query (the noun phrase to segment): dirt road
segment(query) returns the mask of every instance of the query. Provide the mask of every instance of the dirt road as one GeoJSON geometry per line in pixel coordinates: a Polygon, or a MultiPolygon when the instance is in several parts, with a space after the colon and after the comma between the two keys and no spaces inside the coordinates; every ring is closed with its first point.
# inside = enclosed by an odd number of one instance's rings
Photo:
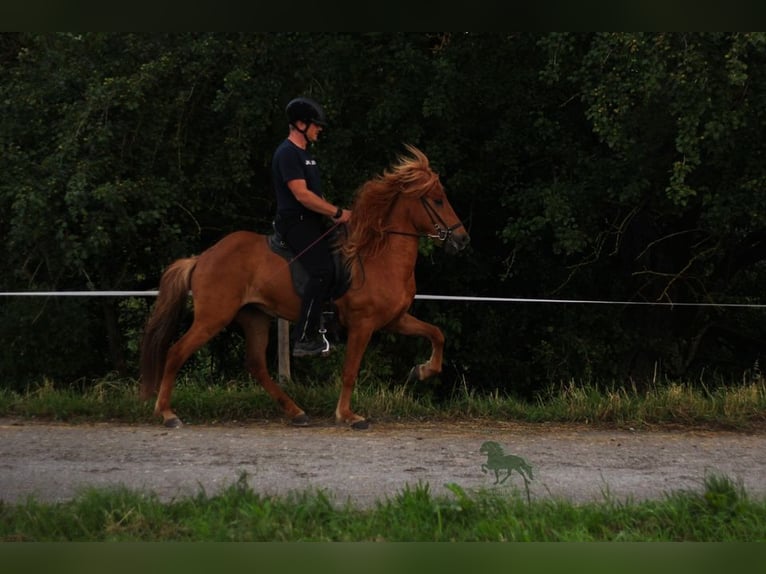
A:
{"type": "Polygon", "coordinates": [[[478,451],[485,440],[497,441],[507,453],[523,457],[535,471],[530,487],[531,498],[554,497],[579,502],[602,500],[606,494],[618,500],[660,498],[673,490],[701,490],[706,475],[712,473],[740,481],[752,498],[766,498],[766,432],[748,433],[694,431],[596,430],[587,427],[504,423],[440,423],[406,424],[379,422],[366,431],[355,431],[326,422],[307,428],[294,428],[277,421],[237,425],[193,426],[170,430],[157,425],[99,424],[89,425],[48,424],[0,418],[0,499],[16,504],[30,495],[41,501],[62,501],[72,498],[84,487],[123,486],[156,493],[163,501],[204,492],[211,495],[245,475],[255,492],[283,495],[291,491],[322,490],[340,504],[347,501],[365,507],[394,496],[405,488],[427,482],[433,495],[449,493],[444,484],[455,483],[466,490],[491,489],[525,492],[522,477],[515,472],[504,484],[495,485],[495,474],[482,472],[481,465],[488,459],[478,451]]]}

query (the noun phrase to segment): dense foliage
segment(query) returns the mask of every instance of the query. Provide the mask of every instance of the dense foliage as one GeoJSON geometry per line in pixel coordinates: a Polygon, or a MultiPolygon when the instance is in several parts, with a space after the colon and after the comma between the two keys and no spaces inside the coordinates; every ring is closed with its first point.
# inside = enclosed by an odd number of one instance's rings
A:
{"type": "MultiPolygon", "coordinates": [[[[91,33],[0,34],[0,231],[1,291],[155,289],[162,269],[173,259],[200,251],[235,229],[269,230],[274,207],[269,178],[271,152],[287,131],[283,105],[296,94],[311,95],[324,103],[332,124],[315,152],[322,164],[326,192],[333,201],[348,205],[358,184],[384,168],[410,142],[427,152],[473,237],[469,251],[451,258],[425,244],[418,270],[419,293],[482,296],[680,303],[759,303],[766,273],[766,178],[764,130],[766,115],[766,33],[191,33],[157,34],[91,33]]],[[[442,326],[448,339],[444,389],[456,384],[528,394],[563,379],[643,382],[661,375],[697,380],[705,372],[740,380],[757,365],[766,334],[763,310],[723,307],[417,302],[414,313],[442,326]]],[[[138,338],[152,298],[0,298],[0,362],[6,386],[46,376],[66,384],[112,372],[135,373],[138,338]]],[[[393,372],[406,372],[424,347],[382,335],[375,341],[393,372]]],[[[236,334],[213,346],[212,354],[241,362],[236,334]]]]}

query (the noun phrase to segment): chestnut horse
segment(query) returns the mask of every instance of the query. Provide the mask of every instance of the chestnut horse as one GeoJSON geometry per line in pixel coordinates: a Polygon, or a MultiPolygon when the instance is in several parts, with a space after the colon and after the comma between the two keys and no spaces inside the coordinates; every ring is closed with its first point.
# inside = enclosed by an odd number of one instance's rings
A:
{"type": "MultiPolygon", "coordinates": [[[[407,154],[399,156],[396,162],[358,188],[353,204],[353,215],[339,246],[350,273],[350,288],[334,302],[339,323],[347,330],[347,341],[342,374],[342,387],[335,413],[336,421],[367,429],[368,421],[351,410],[351,399],[362,358],[374,332],[380,330],[425,337],[432,343],[430,359],[412,368],[410,380],[423,380],[441,372],[444,337],[440,328],[416,318],[408,312],[416,293],[415,269],[419,238],[428,237],[444,245],[447,252],[457,252],[469,244],[469,235],[452,208],[437,174],[430,168],[428,158],[414,146],[407,145],[407,154]]],[[[169,403],[177,372],[191,355],[231,323],[236,321],[244,331],[247,370],[281,406],[294,425],[307,426],[309,417],[272,379],[267,369],[266,350],[273,316],[297,321],[301,302],[293,287],[289,263],[270,249],[268,235],[239,230],[228,235],[196,257],[179,259],[169,265],[160,279],[159,294],[145,328],[141,344],[140,371],[141,397],[146,400],[157,394],[154,411],[168,428],[182,425],[169,403]],[[172,345],[191,291],[195,316],[189,330],[172,345]]]]}

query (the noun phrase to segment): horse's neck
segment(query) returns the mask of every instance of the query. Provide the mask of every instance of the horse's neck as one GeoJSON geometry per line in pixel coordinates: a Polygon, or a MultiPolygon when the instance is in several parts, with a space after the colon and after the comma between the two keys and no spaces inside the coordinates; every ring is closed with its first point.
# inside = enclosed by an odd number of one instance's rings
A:
{"type": "Polygon", "coordinates": [[[387,271],[393,276],[399,275],[408,276],[412,274],[417,260],[418,252],[418,237],[403,235],[391,234],[385,244],[376,258],[387,271]]]}
{"type": "Polygon", "coordinates": [[[360,281],[360,285],[364,285],[370,280],[372,284],[377,284],[381,281],[393,287],[413,281],[415,264],[417,260],[418,250],[417,237],[389,235],[385,243],[373,254],[363,254],[352,264],[354,281],[360,281]]]}

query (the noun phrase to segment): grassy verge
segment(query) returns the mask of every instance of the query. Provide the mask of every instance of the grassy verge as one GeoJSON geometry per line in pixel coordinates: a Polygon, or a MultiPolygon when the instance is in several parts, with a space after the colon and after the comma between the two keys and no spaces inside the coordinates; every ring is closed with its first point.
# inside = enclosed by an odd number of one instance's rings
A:
{"type": "MultiPolygon", "coordinates": [[[[580,423],[611,426],[678,425],[746,430],[766,424],[766,381],[712,388],[680,382],[669,382],[641,390],[619,386],[566,383],[550,387],[534,401],[524,401],[509,395],[477,393],[466,385],[437,401],[421,386],[395,385],[380,381],[366,381],[355,389],[352,403],[356,411],[381,420],[473,420],[478,419],[532,422],[580,423]]],[[[77,422],[94,421],[157,422],[152,413],[153,403],[138,401],[138,385],[134,380],[103,380],[82,391],[57,388],[48,381],[20,392],[0,389],[0,415],[77,422]]],[[[188,378],[180,378],[172,396],[172,406],[185,421],[207,423],[272,419],[282,417],[281,411],[260,386],[251,381],[231,381],[212,385],[188,378]]],[[[285,384],[285,389],[313,418],[332,418],[341,384],[337,380],[332,383],[285,384]]]]}
{"type": "Polygon", "coordinates": [[[31,500],[19,505],[0,505],[0,540],[48,542],[71,541],[425,541],[538,541],[600,542],[613,541],[766,541],[766,501],[751,501],[742,488],[725,477],[707,478],[703,493],[681,492],[668,495],[664,500],[635,503],[609,500],[576,506],[560,501],[528,501],[522,497],[485,492],[469,495],[457,485],[450,485],[451,496],[432,496],[426,484],[407,489],[367,510],[333,503],[332,499],[321,491],[278,498],[260,495],[250,490],[245,479],[214,496],[200,495],[163,504],[153,495],[125,490],[90,490],[66,503],[44,504],[31,500]]]}

